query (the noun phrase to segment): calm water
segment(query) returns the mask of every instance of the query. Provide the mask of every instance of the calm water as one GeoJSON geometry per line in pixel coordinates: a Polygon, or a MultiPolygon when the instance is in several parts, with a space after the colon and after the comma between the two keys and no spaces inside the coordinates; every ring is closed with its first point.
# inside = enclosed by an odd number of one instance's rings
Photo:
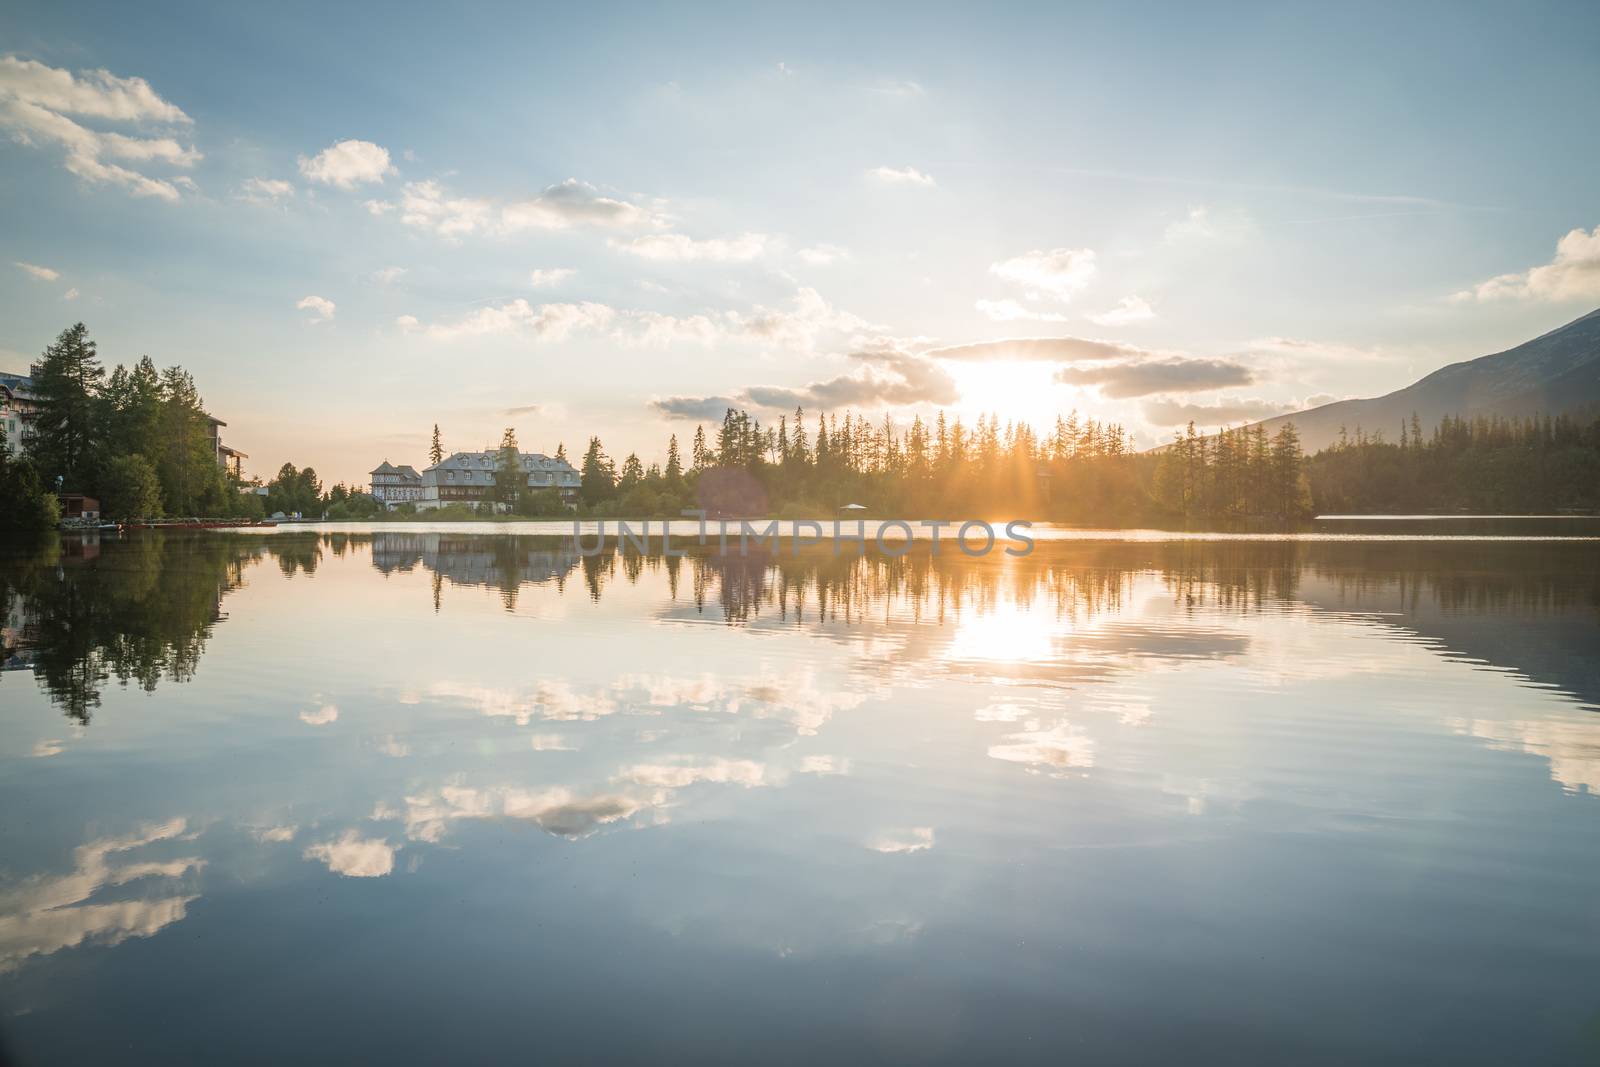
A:
{"type": "Polygon", "coordinates": [[[18,1063],[550,1062],[574,1060],[1208,1062],[1589,1062],[1600,1050],[1600,552],[1595,541],[1055,541],[1024,558],[907,557],[578,555],[558,540],[405,528],[402,532],[152,535],[0,560],[5,666],[0,691],[0,1035],[18,1063]]]}

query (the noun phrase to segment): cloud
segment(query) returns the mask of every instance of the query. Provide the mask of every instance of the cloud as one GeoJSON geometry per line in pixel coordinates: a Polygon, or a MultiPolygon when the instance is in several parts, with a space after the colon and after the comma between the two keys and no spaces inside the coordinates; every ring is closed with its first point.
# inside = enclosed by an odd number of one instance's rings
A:
{"type": "Polygon", "coordinates": [[[1295,404],[1252,398],[1221,398],[1210,404],[1185,402],[1165,397],[1144,401],[1143,411],[1146,421],[1156,426],[1178,426],[1193,422],[1206,426],[1218,426],[1241,422],[1254,422],[1295,410],[1295,404]]]}
{"type": "Polygon", "coordinates": [[[995,300],[981,299],[975,302],[975,309],[995,321],[1028,321],[1067,322],[1067,315],[1028,308],[1011,299],[995,300]]]}
{"type": "Polygon", "coordinates": [[[144,860],[127,858],[123,854],[155,844],[187,840],[185,819],[179,818],[163,824],[146,826],[126,838],[100,838],[79,846],[73,851],[74,869],[66,874],[12,879],[0,894],[0,973],[9,972],[30,956],[47,955],[81,944],[116,945],[130,938],[149,937],[186,916],[186,908],[198,897],[175,883],[204,868],[205,860],[195,857],[144,860]],[[142,892],[133,896],[125,888],[138,881],[144,884],[142,892]],[[121,890],[102,894],[115,886],[121,890]]]}
{"type": "Polygon", "coordinates": [[[298,164],[301,174],[309,180],[349,190],[361,184],[382,183],[387,175],[395,172],[388,150],[369,141],[350,139],[335,143],[313,157],[298,156],[298,164]]]}
{"type": "Polygon", "coordinates": [[[537,289],[558,286],[576,274],[576,270],[569,268],[553,268],[549,269],[536,269],[531,272],[530,279],[530,286],[537,289]]]}
{"type": "Polygon", "coordinates": [[[1062,770],[1091,768],[1095,765],[1096,743],[1080,729],[1061,723],[1049,729],[1034,729],[1006,736],[1005,743],[992,746],[987,751],[991,758],[1037,766],[1052,767],[1062,770]]]}
{"type": "Polygon", "coordinates": [[[321,704],[316,710],[301,712],[299,718],[306,724],[316,726],[328,725],[336,721],[339,713],[337,707],[332,704],[321,704]]]}
{"type": "Polygon", "coordinates": [[[373,272],[372,279],[385,286],[391,284],[407,272],[406,268],[395,266],[388,266],[373,272]]]}
{"type": "Polygon", "coordinates": [[[715,262],[734,263],[749,262],[763,256],[775,240],[767,234],[745,233],[733,238],[697,240],[675,233],[643,235],[625,243],[613,242],[613,247],[644,259],[673,262],[715,262]]]}
{"type": "Polygon", "coordinates": [[[76,77],[70,72],[49,67],[39,62],[7,56],[0,58],[0,97],[24,100],[53,111],[121,122],[152,121],[187,125],[193,121],[178,107],[160,98],[142,77],[120,78],[103,69],[79,72],[76,77]]]}
{"type": "Polygon", "coordinates": [[[57,281],[60,277],[60,273],[55,269],[20,261],[14,261],[14,265],[37,279],[47,281],[57,281]]]}
{"type": "Polygon", "coordinates": [[[985,341],[932,349],[926,353],[930,358],[964,361],[1020,361],[1065,362],[1076,360],[1109,360],[1150,357],[1154,353],[1118,342],[1071,337],[1053,338],[1026,338],[985,341]]]}
{"type": "Polygon", "coordinates": [[[79,288],[73,287],[67,290],[63,295],[62,299],[67,301],[76,300],[80,295],[79,288]]]}
{"type": "Polygon", "coordinates": [[[313,324],[329,320],[334,317],[336,309],[334,302],[318,295],[307,295],[295,304],[296,309],[313,311],[314,317],[308,320],[313,324]]]}
{"type": "Polygon", "coordinates": [[[303,857],[309,860],[321,860],[331,872],[348,877],[381,877],[392,873],[397,846],[390,846],[385,839],[360,837],[357,831],[353,829],[347,831],[337,840],[312,845],[304,850],[303,857]]]}
{"type": "Polygon", "coordinates": [[[293,825],[283,825],[262,828],[252,831],[252,835],[259,843],[285,843],[292,841],[298,829],[293,825]]]}
{"type": "Polygon", "coordinates": [[[1500,275],[1452,295],[1451,300],[1457,302],[1512,300],[1555,302],[1600,300],[1600,224],[1590,232],[1578,227],[1559,239],[1553,261],[1519,273],[1500,275]]]}
{"type": "Polygon", "coordinates": [[[0,126],[22,145],[49,143],[65,148],[64,168],[85,181],[125,185],[133,195],[178,201],[180,183],[192,188],[193,181],[153,178],[141,170],[107,162],[107,158],[142,164],[151,163],[187,168],[204,158],[199,151],[169,136],[137,137],[86,127],[68,115],[107,122],[188,125],[192,121],[181,109],[161,99],[143,78],[120,78],[104,70],[70,72],[12,56],[0,56],[0,126]]]}
{"type": "Polygon", "coordinates": [[[837,245],[823,243],[799,250],[797,254],[802,261],[812,266],[823,266],[832,264],[837,261],[850,258],[850,253],[848,249],[837,245]]]}
{"type": "Polygon", "coordinates": [[[645,311],[636,311],[629,314],[633,332],[622,334],[619,339],[631,345],[649,347],[662,347],[684,342],[708,344],[731,336],[726,321],[720,321],[708,315],[675,316],[645,311]]]}
{"type": "Polygon", "coordinates": [[[733,398],[721,396],[695,397],[674,396],[650,401],[649,406],[666,418],[693,421],[720,421],[729,408],[737,409],[743,406],[742,402],[733,398]]]}
{"type": "Polygon", "coordinates": [[[629,228],[653,222],[651,216],[643,208],[629,202],[601,195],[596,188],[575,178],[570,178],[562,182],[548,187],[538,196],[509,204],[502,210],[502,226],[510,231],[532,228],[557,230],[579,225],[615,228],[629,228]]]}
{"type": "Polygon", "coordinates": [[[1254,221],[1247,212],[1236,210],[1214,213],[1209,206],[1202,205],[1190,208],[1185,217],[1168,225],[1162,235],[1166,244],[1177,245],[1221,241],[1230,242],[1237,241],[1254,229],[1254,221]]]}
{"type": "Polygon", "coordinates": [[[887,854],[901,854],[912,853],[931,849],[936,841],[933,827],[914,827],[910,829],[891,831],[870,842],[867,847],[874,851],[887,854]]]}
{"type": "Polygon", "coordinates": [[[498,306],[483,307],[453,323],[428,325],[424,328],[414,316],[402,316],[396,320],[403,330],[423,329],[434,340],[449,341],[467,337],[512,333],[526,333],[541,341],[562,341],[576,331],[603,329],[616,317],[615,309],[593,302],[531,305],[527,300],[520,298],[498,306]]]}
{"type": "Polygon", "coordinates": [[[910,185],[924,187],[932,187],[936,184],[933,177],[910,166],[899,168],[879,166],[865,171],[868,177],[887,185],[910,185]]]}
{"type": "Polygon", "coordinates": [[[765,784],[767,777],[765,764],[749,760],[733,760],[718,758],[702,763],[689,762],[690,756],[669,757],[668,762],[635,765],[619,771],[618,778],[641,786],[664,789],[677,789],[700,783],[735,784],[748,788],[765,784]]]}
{"type": "Polygon", "coordinates": [[[375,201],[367,202],[368,211],[380,215],[392,209],[399,211],[400,221],[405,225],[430,231],[447,238],[456,238],[462,235],[486,229],[492,224],[493,207],[488,200],[447,196],[439,182],[428,180],[404,184],[398,204],[375,201]]]}
{"type": "Polygon", "coordinates": [[[1047,251],[1033,250],[1014,258],[991,264],[988,272],[1006,281],[1022,286],[1031,293],[1045,293],[1065,303],[1091,282],[1097,272],[1096,253],[1091,249],[1056,248],[1047,251]]]}
{"type": "Polygon", "coordinates": [[[281,179],[268,179],[252,177],[244,180],[240,185],[236,195],[237,199],[259,204],[274,204],[294,196],[296,191],[292,183],[281,179]]]}
{"type": "Polygon", "coordinates": [[[721,419],[726,409],[755,407],[786,411],[797,406],[825,410],[852,408],[876,408],[922,404],[949,405],[959,401],[959,390],[949,372],[931,359],[895,348],[891,342],[863,347],[850,355],[863,365],[858,370],[799,386],[760,385],[748,387],[734,396],[675,396],[652,401],[650,406],[665,417],[700,421],[721,419]]]}
{"type": "Polygon", "coordinates": [[[513,406],[502,409],[501,414],[508,417],[518,417],[536,414],[542,410],[542,406],[537,404],[513,406]]]}
{"type": "Polygon", "coordinates": [[[1251,384],[1255,379],[1250,369],[1232,360],[1157,357],[1115,363],[1065,367],[1056,372],[1056,380],[1065,384],[1097,386],[1104,397],[1119,399],[1139,397],[1157,393],[1202,391],[1251,384]]]}
{"type": "Polygon", "coordinates": [[[1118,326],[1155,319],[1155,312],[1147,301],[1137,296],[1129,296],[1121,299],[1116,306],[1097,315],[1089,315],[1088,319],[1098,325],[1105,326],[1118,326]]]}
{"type": "Polygon", "coordinates": [[[619,794],[604,793],[581,797],[560,787],[536,792],[511,786],[482,789],[453,784],[434,791],[405,796],[404,824],[407,838],[435,843],[443,839],[452,822],[469,819],[510,819],[526,821],[551,834],[572,839],[588,836],[603,826],[626,819],[647,807],[643,801],[619,794]]]}

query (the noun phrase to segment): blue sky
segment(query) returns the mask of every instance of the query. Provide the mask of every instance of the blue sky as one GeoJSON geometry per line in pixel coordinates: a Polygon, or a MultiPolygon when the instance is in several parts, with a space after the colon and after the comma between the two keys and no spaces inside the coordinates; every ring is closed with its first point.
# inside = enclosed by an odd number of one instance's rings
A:
{"type": "Polygon", "coordinates": [[[798,403],[891,415],[992,409],[1038,422],[1069,408],[1122,422],[1151,444],[1189,415],[1208,425],[1398,387],[1445,363],[1498,350],[1600,307],[1600,10],[1591,5],[1318,5],[916,6],[430,7],[249,6],[233,9],[9,4],[0,14],[0,368],[19,370],[67,323],[85,320],[109,363],[150,356],[189,367],[256,474],[293,460],[333,479],[358,480],[382,458],[419,464],[435,421],[450,448],[482,448],[515,424],[526,448],[576,450],[595,432],[613,453],[660,458],[666,438],[729,397],[769,420],[798,403]],[[1051,345],[988,344],[1014,338],[1052,338],[1051,345]]]}

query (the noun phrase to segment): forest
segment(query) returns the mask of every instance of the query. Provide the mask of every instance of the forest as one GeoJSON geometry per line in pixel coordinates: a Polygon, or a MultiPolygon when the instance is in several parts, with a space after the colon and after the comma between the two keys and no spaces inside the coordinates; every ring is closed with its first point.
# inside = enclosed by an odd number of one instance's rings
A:
{"type": "MultiPolygon", "coordinates": [[[[506,462],[490,496],[505,512],[525,517],[675,517],[688,508],[726,516],[815,517],[855,503],[880,516],[1012,518],[1104,525],[1291,523],[1322,513],[1550,513],[1600,510],[1600,418],[1447,418],[1427,429],[1413,416],[1392,442],[1357,428],[1326,449],[1307,457],[1292,423],[1269,435],[1260,424],[1203,433],[1191,424],[1160,449],[1138,452],[1123,427],[1070,413],[1045,431],[989,413],[968,424],[941,411],[903,425],[850,412],[809,414],[800,408],[765,425],[749,412],[730,408],[712,432],[696,427],[686,453],[675,434],[666,443],[664,461],[646,465],[635,452],[616,462],[593,435],[579,461],[582,486],[575,506],[551,490],[531,491],[506,462]]],[[[160,371],[148,357],[106,373],[81,322],[63,332],[45,351],[33,376],[40,406],[31,449],[17,454],[0,438],[0,533],[55,525],[55,485],[100,498],[103,516],[114,519],[196,516],[254,518],[277,512],[338,520],[394,518],[360,486],[324,487],[313,469],[284,464],[260,493],[217,465],[201,398],[191,375],[176,365],[160,371]]],[[[519,451],[515,431],[507,428],[500,450],[507,459],[519,451]]],[[[463,504],[434,517],[472,514],[463,504]]],[[[435,426],[433,457],[443,455],[435,426]]]]}

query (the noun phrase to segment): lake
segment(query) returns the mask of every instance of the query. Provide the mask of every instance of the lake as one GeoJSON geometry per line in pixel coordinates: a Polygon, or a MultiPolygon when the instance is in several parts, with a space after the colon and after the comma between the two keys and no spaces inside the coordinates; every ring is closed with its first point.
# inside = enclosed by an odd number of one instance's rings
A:
{"type": "Polygon", "coordinates": [[[712,1061],[1405,1063],[1589,1062],[1600,1045],[1600,542],[1392,526],[1370,538],[1346,521],[1303,538],[1185,538],[1155,533],[1047,532],[1027,557],[812,546],[796,551],[577,552],[571,540],[483,526],[326,528],[70,539],[43,551],[0,555],[0,1019],[1,1063],[143,1063],[712,1061]]]}

